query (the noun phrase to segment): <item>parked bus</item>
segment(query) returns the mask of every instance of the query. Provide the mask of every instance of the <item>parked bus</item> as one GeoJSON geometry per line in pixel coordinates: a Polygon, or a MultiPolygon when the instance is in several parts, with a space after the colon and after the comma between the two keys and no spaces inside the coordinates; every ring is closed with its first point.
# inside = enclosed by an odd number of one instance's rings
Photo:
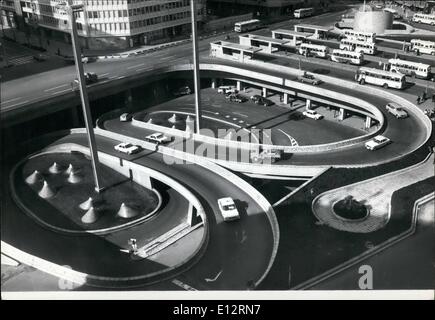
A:
{"type": "Polygon", "coordinates": [[[435,55],[435,42],[431,41],[416,39],[412,39],[411,42],[411,50],[415,51],[419,51],[421,53],[435,55]]]}
{"type": "Polygon", "coordinates": [[[345,30],[344,34],[347,39],[354,40],[362,41],[372,43],[374,43],[376,38],[376,34],[371,32],[366,32],[351,30],[345,30]]]}
{"type": "Polygon", "coordinates": [[[261,26],[260,20],[256,19],[253,19],[251,20],[240,22],[235,23],[234,30],[235,32],[239,32],[241,33],[257,29],[261,26]]]}
{"type": "Polygon", "coordinates": [[[429,24],[433,26],[435,26],[435,14],[429,14],[415,13],[412,19],[413,22],[425,24],[429,24]]]}
{"type": "Polygon", "coordinates": [[[326,58],[327,56],[328,51],[328,47],[323,45],[318,45],[307,43],[302,43],[299,48],[298,53],[302,55],[309,56],[314,56],[322,58],[326,58]]]}
{"type": "Polygon", "coordinates": [[[355,80],[361,84],[369,83],[375,85],[382,86],[385,88],[390,88],[403,89],[406,83],[406,75],[396,72],[386,71],[374,68],[362,67],[358,69],[358,70],[355,76],[355,80]]]}
{"type": "Polygon", "coordinates": [[[359,52],[363,52],[363,53],[372,55],[376,53],[376,46],[374,43],[370,43],[368,42],[349,39],[342,39],[340,43],[340,47],[338,47],[342,50],[346,50],[359,52]]]}
{"type": "Polygon", "coordinates": [[[349,63],[357,65],[361,65],[364,60],[364,55],[362,52],[358,52],[345,50],[334,49],[332,52],[331,56],[331,60],[336,62],[343,63],[349,63]]]}
{"type": "Polygon", "coordinates": [[[416,77],[424,78],[428,78],[431,73],[431,65],[416,62],[408,61],[400,59],[389,59],[390,69],[390,71],[403,73],[403,74],[416,77]]]}
{"type": "Polygon", "coordinates": [[[294,17],[299,19],[300,18],[311,16],[312,16],[314,12],[314,8],[302,8],[294,10],[294,17]]]}

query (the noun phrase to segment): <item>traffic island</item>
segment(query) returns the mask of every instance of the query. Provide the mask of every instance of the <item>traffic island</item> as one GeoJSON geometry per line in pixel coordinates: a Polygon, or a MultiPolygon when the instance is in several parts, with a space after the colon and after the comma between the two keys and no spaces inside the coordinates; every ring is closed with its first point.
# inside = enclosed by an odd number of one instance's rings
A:
{"type": "Polygon", "coordinates": [[[362,220],[367,217],[370,211],[364,204],[358,201],[351,196],[348,196],[341,200],[340,200],[333,205],[333,210],[335,214],[344,219],[349,220],[358,221],[362,220]]]}
{"type": "Polygon", "coordinates": [[[144,221],[157,214],[162,203],[161,194],[155,189],[148,189],[115,171],[105,166],[101,166],[101,180],[105,190],[98,194],[94,189],[94,184],[91,163],[82,153],[48,153],[32,156],[16,168],[16,188],[20,190],[19,200],[24,207],[33,208],[32,212],[37,211],[37,214],[31,213],[32,218],[44,226],[58,232],[73,233],[92,233],[103,234],[119,230],[144,221]]]}
{"type": "Polygon", "coordinates": [[[57,143],[46,148],[3,170],[10,172],[9,189],[4,196],[14,201],[17,209],[9,210],[1,217],[8,226],[8,232],[2,234],[2,250],[18,261],[80,285],[114,288],[139,286],[171,277],[189,268],[198,261],[207,246],[208,228],[204,210],[199,200],[178,182],[159,172],[109,154],[100,152],[101,180],[105,190],[99,193],[95,192],[88,148],[74,143],[61,144],[57,143]],[[18,234],[32,234],[31,241],[24,241],[18,234]],[[200,217],[199,221],[191,224],[193,211],[200,217]]]}

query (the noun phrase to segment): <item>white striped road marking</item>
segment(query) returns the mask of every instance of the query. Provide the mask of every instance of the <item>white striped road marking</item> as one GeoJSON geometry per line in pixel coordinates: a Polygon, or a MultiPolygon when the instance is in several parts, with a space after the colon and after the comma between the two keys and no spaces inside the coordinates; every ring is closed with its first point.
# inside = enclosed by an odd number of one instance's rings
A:
{"type": "Polygon", "coordinates": [[[145,65],[146,64],[142,63],[137,65],[127,67],[127,69],[134,69],[145,65]]]}
{"type": "Polygon", "coordinates": [[[24,100],[26,101],[21,101],[21,102],[11,105],[10,105],[5,108],[2,109],[5,110],[13,107],[16,106],[27,103],[28,102],[30,101],[28,100],[24,100]]]}
{"type": "Polygon", "coordinates": [[[66,89],[54,92],[55,93],[51,93],[51,95],[55,95],[69,91],[73,91],[69,88],[67,89],[66,89]]]}
{"type": "Polygon", "coordinates": [[[114,79],[118,77],[116,74],[115,76],[112,76],[108,78],[110,79],[114,79]]]}
{"type": "Polygon", "coordinates": [[[196,289],[188,285],[177,279],[173,279],[171,282],[176,285],[188,291],[197,291],[196,289]]]}
{"type": "Polygon", "coordinates": [[[99,75],[101,76],[99,77],[103,77],[109,75],[109,73],[104,73],[99,75]]]}
{"type": "Polygon", "coordinates": [[[62,84],[64,85],[61,85],[47,89],[44,90],[44,92],[48,92],[51,91],[67,86],[67,84],[62,84]]]}
{"type": "Polygon", "coordinates": [[[277,129],[281,132],[288,137],[291,143],[291,146],[298,146],[298,142],[291,136],[282,130],[281,129],[277,129]]]}
{"type": "Polygon", "coordinates": [[[22,99],[22,97],[18,97],[16,98],[15,98],[1,102],[1,104],[5,104],[11,102],[21,99],[22,99]]]}
{"type": "Polygon", "coordinates": [[[122,79],[126,77],[127,76],[120,76],[116,79],[122,79]]]}
{"type": "Polygon", "coordinates": [[[217,280],[221,274],[222,274],[223,270],[220,270],[216,275],[214,278],[205,278],[204,280],[207,282],[213,282],[217,280]]]}
{"type": "Polygon", "coordinates": [[[135,71],[137,72],[141,72],[146,70],[150,70],[153,68],[147,67],[143,67],[145,68],[140,68],[135,71]]]}

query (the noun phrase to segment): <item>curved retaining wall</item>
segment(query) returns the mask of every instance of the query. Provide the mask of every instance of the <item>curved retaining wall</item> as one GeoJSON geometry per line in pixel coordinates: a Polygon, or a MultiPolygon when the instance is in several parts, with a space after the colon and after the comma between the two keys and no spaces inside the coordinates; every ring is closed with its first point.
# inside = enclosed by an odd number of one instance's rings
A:
{"type": "MultiPolygon", "coordinates": [[[[274,240],[272,253],[266,270],[259,280],[255,281],[255,285],[258,286],[266,276],[272,266],[275,259],[278,248],[280,234],[278,222],[273,209],[271,205],[263,195],[248,183],[239,177],[222,167],[203,157],[190,154],[177,150],[173,149],[169,147],[159,146],[157,150],[165,156],[176,158],[199,165],[215,173],[234,184],[250,196],[263,210],[266,214],[270,223],[274,240]]],[[[120,134],[111,132],[97,128],[94,133],[116,140],[127,141],[139,145],[147,149],[148,143],[141,140],[120,134]]],[[[154,150],[155,146],[153,143],[153,148],[150,150],[154,150]]],[[[281,169],[277,171],[283,171],[281,169]]]]}
{"type": "MultiPolygon", "coordinates": [[[[280,150],[289,153],[323,152],[351,146],[364,142],[376,135],[382,130],[384,123],[384,117],[377,107],[363,100],[337,92],[305,84],[275,76],[265,75],[261,73],[231,66],[212,64],[200,64],[202,70],[226,72],[234,74],[240,75],[254,79],[262,79],[270,83],[277,85],[283,85],[296,90],[307,91],[326,97],[345,102],[363,109],[380,123],[379,129],[371,133],[354,138],[332,143],[307,146],[262,145],[265,147],[280,150]]],[[[163,132],[169,135],[187,138],[192,138],[196,141],[230,147],[249,150],[259,146],[259,144],[221,139],[200,135],[149,123],[133,119],[132,124],[139,127],[153,131],[158,131],[163,132]]],[[[296,75],[302,72],[296,69],[281,67],[277,71],[282,72],[288,70],[296,75]]],[[[294,94],[294,91],[271,86],[270,89],[294,94]]],[[[344,105],[341,107],[348,109],[357,110],[344,105]]],[[[183,65],[189,68],[191,65],[183,65]]],[[[241,81],[249,82],[244,79],[241,81]]]]}
{"type": "MultiPolygon", "coordinates": [[[[17,168],[21,166],[26,160],[42,155],[52,153],[70,153],[70,151],[75,149],[76,145],[72,144],[67,145],[59,145],[55,147],[52,147],[36,154],[31,155],[17,163],[11,171],[10,177],[12,197],[18,206],[41,225],[57,232],[64,233],[72,235],[89,234],[103,235],[109,233],[122,230],[144,222],[154,215],[160,208],[162,203],[162,198],[160,194],[156,189],[152,188],[150,190],[154,192],[158,199],[158,206],[145,216],[135,220],[116,226],[102,229],[82,230],[75,230],[67,229],[51,225],[41,219],[29,208],[22,202],[16,192],[15,186],[13,181],[16,174],[17,168]]],[[[139,181],[138,184],[142,184],[139,181]]]]}
{"type": "MultiPolygon", "coordinates": [[[[69,268],[43,259],[18,249],[3,241],[1,243],[1,251],[5,254],[20,262],[31,266],[53,275],[73,282],[80,285],[87,284],[102,287],[129,287],[141,285],[145,282],[152,281],[152,278],[159,277],[163,277],[167,274],[173,275],[174,272],[186,271],[190,266],[183,268],[187,260],[181,263],[167,269],[144,275],[128,277],[112,277],[93,275],[78,271],[69,268]]],[[[124,159],[123,162],[135,170],[143,170],[157,179],[170,186],[180,193],[195,206],[204,223],[204,228],[205,236],[195,252],[188,260],[198,259],[198,255],[203,253],[208,242],[209,236],[208,226],[204,209],[198,199],[188,190],[176,181],[155,170],[144,167],[124,159]]],[[[81,152],[89,155],[89,148],[69,143],[67,149],[81,152]]],[[[116,157],[108,155],[99,151],[98,154],[102,163],[111,166],[107,162],[112,162],[116,157]]],[[[69,130],[70,134],[79,133],[83,134],[87,131],[81,128],[69,130]]],[[[46,148],[46,151],[55,151],[56,146],[46,148]]],[[[61,132],[68,132],[67,130],[61,132]]]]}

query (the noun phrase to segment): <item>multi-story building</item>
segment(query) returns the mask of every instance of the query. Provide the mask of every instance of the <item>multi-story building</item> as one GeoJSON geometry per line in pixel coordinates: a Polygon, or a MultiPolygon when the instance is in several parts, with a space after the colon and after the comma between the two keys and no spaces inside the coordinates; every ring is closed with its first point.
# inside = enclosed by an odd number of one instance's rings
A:
{"type": "MultiPolygon", "coordinates": [[[[81,40],[86,48],[95,49],[112,47],[127,48],[145,44],[151,44],[157,41],[168,40],[184,33],[190,29],[190,0],[74,0],[74,4],[83,4],[83,11],[77,14],[77,26],[81,40]]],[[[64,11],[58,5],[67,1],[61,0],[19,0],[25,23],[43,30],[49,37],[64,33],[65,40],[69,39],[68,31],[69,27],[68,18],[64,11]]],[[[197,0],[198,22],[202,21],[205,15],[205,0],[197,0]]]]}
{"type": "Polygon", "coordinates": [[[16,20],[17,14],[21,16],[21,12],[19,2],[12,0],[0,0],[0,21],[2,28],[16,28],[17,26],[17,18],[16,20]]]}

